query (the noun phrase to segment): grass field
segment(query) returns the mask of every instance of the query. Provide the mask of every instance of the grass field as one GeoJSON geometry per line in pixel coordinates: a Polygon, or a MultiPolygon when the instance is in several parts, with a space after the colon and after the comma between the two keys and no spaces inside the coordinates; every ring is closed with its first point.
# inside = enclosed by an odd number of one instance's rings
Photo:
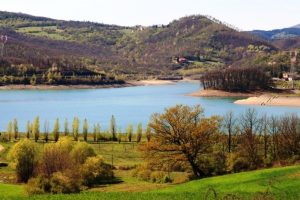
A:
{"type": "MultiPolygon", "coordinates": [[[[118,191],[110,192],[105,192],[87,191],[79,194],[65,195],[41,195],[28,197],[23,192],[23,185],[10,185],[0,184],[0,199],[18,199],[55,200],[64,199],[68,200],[75,199],[83,199],[87,200],[98,199],[110,200],[123,198],[121,200],[138,199],[172,200],[183,199],[215,199],[212,191],[207,197],[207,192],[211,187],[217,192],[218,198],[221,198],[228,194],[235,195],[243,199],[251,199],[256,196],[259,199],[266,194],[266,191],[270,190],[270,197],[277,199],[300,199],[300,166],[294,166],[292,167],[278,168],[228,175],[192,181],[184,184],[174,185],[169,185],[165,188],[141,192],[122,192],[118,191]]],[[[137,183],[136,187],[143,187],[143,185],[138,185],[137,183]]]]}

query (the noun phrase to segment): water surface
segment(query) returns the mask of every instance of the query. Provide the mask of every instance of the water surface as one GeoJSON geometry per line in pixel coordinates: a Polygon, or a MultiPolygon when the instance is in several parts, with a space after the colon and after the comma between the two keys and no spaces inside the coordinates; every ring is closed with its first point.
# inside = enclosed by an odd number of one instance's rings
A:
{"type": "Polygon", "coordinates": [[[36,115],[40,117],[41,130],[43,130],[43,124],[45,120],[49,121],[51,126],[57,116],[60,120],[62,130],[64,118],[68,118],[70,127],[74,116],[80,117],[81,121],[86,117],[90,124],[90,130],[92,130],[92,124],[98,122],[101,124],[102,130],[108,128],[111,115],[115,116],[117,122],[117,126],[124,130],[130,122],[136,126],[140,121],[146,126],[152,113],[158,112],[162,112],[164,108],[180,104],[194,105],[201,104],[205,109],[206,116],[215,115],[221,115],[231,110],[237,115],[242,113],[248,108],[256,108],[259,113],[265,113],[269,115],[280,115],[286,113],[295,113],[300,114],[300,109],[296,107],[287,107],[253,106],[237,105],[233,103],[237,98],[204,98],[187,96],[186,94],[197,91],[200,87],[198,83],[185,82],[181,82],[173,85],[143,86],[122,88],[100,89],[85,89],[63,90],[16,90],[0,91],[0,108],[1,112],[0,119],[0,130],[6,130],[7,123],[17,117],[19,124],[19,130],[24,131],[28,120],[33,120],[36,115]]]}

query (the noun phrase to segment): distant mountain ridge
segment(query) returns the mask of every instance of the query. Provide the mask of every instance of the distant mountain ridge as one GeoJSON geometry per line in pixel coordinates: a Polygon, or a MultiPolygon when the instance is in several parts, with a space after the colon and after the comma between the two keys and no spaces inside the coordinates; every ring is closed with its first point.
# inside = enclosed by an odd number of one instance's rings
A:
{"type": "Polygon", "coordinates": [[[143,27],[144,26],[127,27],[89,22],[70,21],[58,20],[42,17],[37,17],[20,13],[0,12],[0,35],[5,34],[9,36],[9,40],[5,48],[4,59],[14,66],[22,64],[32,65],[37,69],[36,73],[43,73],[53,67],[59,68],[62,73],[71,73],[92,70],[94,74],[99,71],[108,71],[115,74],[131,74],[140,73],[150,75],[185,68],[190,64],[211,67],[223,67],[232,64],[253,55],[248,50],[249,46],[254,46],[261,51],[267,51],[276,50],[274,46],[262,39],[253,36],[248,33],[241,32],[201,15],[195,15],[181,18],[172,22],[167,25],[143,27]],[[181,62],[180,58],[185,58],[187,62],[181,62]]]}

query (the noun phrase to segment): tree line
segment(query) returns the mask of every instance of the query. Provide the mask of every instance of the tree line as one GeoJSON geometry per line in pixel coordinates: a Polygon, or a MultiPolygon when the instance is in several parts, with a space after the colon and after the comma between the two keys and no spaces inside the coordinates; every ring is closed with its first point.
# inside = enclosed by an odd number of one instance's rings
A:
{"type": "Polygon", "coordinates": [[[95,123],[92,127],[92,131],[90,131],[90,125],[87,119],[84,119],[82,123],[82,128],[80,131],[80,119],[77,117],[74,118],[72,122],[71,129],[69,127],[69,123],[68,119],[65,119],[62,127],[58,118],[56,119],[52,128],[50,130],[49,122],[46,120],[43,125],[40,122],[40,118],[36,117],[32,122],[28,121],[26,127],[26,131],[23,133],[19,132],[19,128],[17,119],[10,121],[7,126],[6,132],[2,132],[1,140],[6,142],[13,141],[17,141],[23,137],[28,139],[32,139],[36,142],[40,142],[42,141],[47,143],[51,141],[57,142],[61,136],[68,136],[73,137],[73,141],[78,141],[81,139],[87,142],[114,141],[119,143],[124,142],[132,142],[134,141],[138,143],[141,142],[143,135],[144,135],[148,142],[151,138],[151,131],[149,126],[144,130],[141,122],[138,124],[135,132],[132,124],[129,124],[124,134],[121,128],[117,128],[116,121],[115,117],[112,115],[109,129],[101,132],[100,123],[95,123]]]}
{"type": "Polygon", "coordinates": [[[214,89],[228,91],[237,91],[246,92],[258,90],[264,90],[268,89],[272,86],[272,82],[271,77],[264,72],[261,68],[253,67],[231,67],[233,68],[228,68],[221,70],[215,70],[204,73],[201,77],[200,80],[205,90],[206,89],[214,89]]]}
{"type": "MultiPolygon", "coordinates": [[[[235,115],[232,111],[223,116],[204,117],[203,113],[203,109],[199,106],[192,107],[180,105],[166,109],[165,113],[153,115],[149,125],[152,131],[152,138],[150,142],[146,144],[141,148],[144,154],[146,166],[153,171],[158,170],[163,170],[167,172],[174,171],[188,171],[196,177],[203,177],[221,174],[244,171],[273,166],[293,164],[300,160],[300,118],[296,115],[292,114],[288,114],[281,116],[272,116],[260,115],[253,109],[249,109],[244,113],[240,115],[235,115]]],[[[143,170],[139,173],[143,176],[143,170]]]]}

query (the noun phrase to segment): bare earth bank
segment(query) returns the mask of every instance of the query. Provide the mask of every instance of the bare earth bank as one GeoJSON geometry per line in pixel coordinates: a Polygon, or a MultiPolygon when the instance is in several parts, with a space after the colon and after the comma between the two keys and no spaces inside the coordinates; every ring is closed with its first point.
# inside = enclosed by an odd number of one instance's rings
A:
{"type": "Polygon", "coordinates": [[[0,90],[59,90],[78,89],[90,89],[109,88],[120,88],[124,87],[143,86],[158,85],[173,84],[177,82],[175,81],[161,80],[143,80],[141,81],[129,81],[123,84],[117,84],[97,85],[33,85],[10,85],[0,86],[0,90]]]}
{"type": "Polygon", "coordinates": [[[218,90],[205,90],[201,89],[196,92],[189,94],[189,96],[200,97],[249,97],[258,96],[262,94],[258,92],[256,93],[245,93],[233,92],[229,92],[218,90]]]}

